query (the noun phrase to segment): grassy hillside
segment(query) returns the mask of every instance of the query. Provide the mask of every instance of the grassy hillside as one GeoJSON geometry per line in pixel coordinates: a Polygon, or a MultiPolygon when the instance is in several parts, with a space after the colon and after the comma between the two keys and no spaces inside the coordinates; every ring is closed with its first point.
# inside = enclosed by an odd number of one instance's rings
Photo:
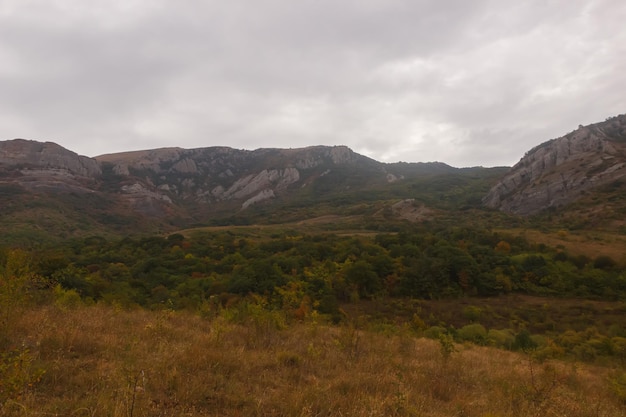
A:
{"type": "Polygon", "coordinates": [[[128,417],[133,416],[442,416],[493,417],[562,416],[575,417],[623,415],[626,405],[626,372],[617,369],[556,361],[537,361],[532,355],[470,345],[458,345],[445,338],[438,341],[418,337],[406,328],[384,333],[360,329],[354,322],[330,327],[312,318],[289,324],[279,315],[259,309],[252,304],[224,310],[207,309],[202,317],[183,312],[134,310],[126,311],[104,305],[88,306],[73,305],[66,296],[59,305],[27,309],[4,329],[3,352],[0,362],[0,414],[7,416],[63,415],[128,417]]]}
{"type": "Polygon", "coordinates": [[[620,179],[584,194],[580,199],[564,208],[559,210],[550,210],[533,218],[533,224],[537,227],[548,226],[554,228],[560,228],[578,231],[586,231],[599,230],[626,234],[626,224],[625,220],[626,208],[626,195],[624,191],[625,180],[620,179]]]}
{"type": "MultiPolygon", "coordinates": [[[[366,178],[359,177],[359,172],[336,170],[334,179],[321,178],[313,185],[294,190],[292,194],[254,206],[242,211],[232,207],[226,212],[216,212],[213,217],[197,221],[206,225],[246,225],[294,223],[322,217],[335,216],[336,220],[333,230],[364,228],[376,230],[402,230],[408,223],[392,212],[391,207],[399,201],[410,199],[415,201],[415,206],[424,206],[433,212],[428,219],[445,223],[449,221],[454,225],[465,224],[475,224],[479,220],[487,226],[500,225],[509,225],[523,220],[505,214],[482,209],[481,199],[496,180],[507,168],[469,168],[448,172],[426,171],[421,175],[416,175],[391,183],[376,181],[370,181],[366,178]],[[344,224],[341,219],[348,219],[348,223],[344,224]]],[[[399,164],[395,169],[402,172],[409,169],[399,164]]]]}
{"type": "Polygon", "coordinates": [[[622,267],[626,266],[626,236],[621,231],[587,230],[576,230],[558,229],[554,230],[543,228],[540,230],[528,228],[524,229],[520,228],[512,228],[508,229],[498,229],[503,233],[519,236],[535,244],[559,249],[567,252],[572,255],[588,257],[590,260],[599,256],[609,256],[618,263],[622,267]]]}

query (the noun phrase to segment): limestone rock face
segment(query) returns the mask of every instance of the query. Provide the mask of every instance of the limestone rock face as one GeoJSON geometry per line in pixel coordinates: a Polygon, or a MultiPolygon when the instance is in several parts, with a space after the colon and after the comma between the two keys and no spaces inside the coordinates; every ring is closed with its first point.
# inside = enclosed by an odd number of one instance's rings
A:
{"type": "Polygon", "coordinates": [[[525,215],[532,215],[551,207],[559,207],[575,201],[586,191],[626,177],[626,115],[620,115],[604,122],[581,127],[563,137],[546,142],[529,151],[489,192],[482,201],[486,206],[507,212],[525,215]]]}
{"type": "Polygon", "coordinates": [[[18,139],[0,142],[0,177],[0,182],[16,184],[33,192],[53,192],[85,194],[93,192],[93,187],[102,175],[101,167],[94,159],[79,155],[51,142],[41,142],[18,139]]]}
{"type": "Polygon", "coordinates": [[[251,205],[276,197],[273,191],[274,190],[268,189],[262,191],[253,197],[245,201],[242,205],[242,209],[245,209],[251,205]]]}
{"type": "Polygon", "coordinates": [[[125,185],[121,187],[122,191],[126,193],[137,197],[151,199],[160,200],[172,203],[171,199],[167,196],[158,193],[147,189],[144,185],[137,183],[130,185],[125,185]]]}
{"type": "Polygon", "coordinates": [[[340,165],[354,165],[358,163],[379,164],[355,153],[345,146],[315,146],[306,148],[290,149],[258,149],[253,151],[241,150],[224,147],[215,147],[191,149],[169,148],[104,155],[96,158],[103,166],[107,166],[114,175],[139,179],[145,187],[152,187],[151,192],[168,196],[173,200],[193,201],[208,204],[233,200],[238,200],[242,209],[271,198],[275,198],[288,190],[292,186],[301,186],[319,176],[322,168],[340,165]]]}
{"type": "Polygon", "coordinates": [[[298,170],[292,167],[281,170],[264,170],[255,175],[249,175],[237,181],[227,190],[220,195],[221,198],[234,198],[238,199],[247,197],[269,187],[273,187],[278,191],[282,191],[291,184],[295,183],[301,178],[298,170]]]}

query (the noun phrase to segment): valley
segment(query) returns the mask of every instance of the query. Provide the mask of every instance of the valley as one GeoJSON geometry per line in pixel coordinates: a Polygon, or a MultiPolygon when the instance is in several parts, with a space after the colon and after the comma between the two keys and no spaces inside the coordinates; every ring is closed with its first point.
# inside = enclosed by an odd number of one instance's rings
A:
{"type": "Polygon", "coordinates": [[[70,415],[109,416],[206,415],[311,416],[315,415],[446,416],[615,416],[626,407],[626,250],[624,181],[626,114],[575,131],[530,150],[514,167],[454,168],[442,163],[380,163],[342,147],[240,150],[222,147],[192,149],[166,148],[86,158],[50,142],[16,140],[0,143],[0,415],[70,415]]]}

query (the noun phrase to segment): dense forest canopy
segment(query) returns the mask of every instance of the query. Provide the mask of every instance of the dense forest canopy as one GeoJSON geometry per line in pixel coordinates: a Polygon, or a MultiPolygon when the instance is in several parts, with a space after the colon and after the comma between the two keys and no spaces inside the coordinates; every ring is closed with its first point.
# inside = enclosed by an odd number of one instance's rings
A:
{"type": "MultiPolygon", "coordinates": [[[[307,234],[293,230],[258,233],[223,230],[138,238],[111,240],[96,236],[69,242],[64,246],[41,250],[32,258],[38,275],[68,290],[75,290],[82,298],[131,306],[156,307],[165,303],[175,308],[196,308],[211,297],[219,297],[222,301],[255,293],[280,304],[284,289],[297,287],[322,313],[335,314],[338,303],[387,296],[426,299],[456,298],[471,296],[491,296],[509,293],[585,297],[616,300],[626,297],[626,274],[615,260],[603,255],[593,259],[540,245],[533,245],[521,238],[490,231],[461,228],[414,227],[403,232],[369,235],[307,234]]],[[[9,250],[4,250],[0,256],[5,259],[9,250]]]]}

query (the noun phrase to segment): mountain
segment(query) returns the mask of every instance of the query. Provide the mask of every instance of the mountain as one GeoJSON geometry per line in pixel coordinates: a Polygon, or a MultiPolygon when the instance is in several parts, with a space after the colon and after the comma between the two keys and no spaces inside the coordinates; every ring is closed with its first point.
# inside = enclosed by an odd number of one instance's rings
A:
{"type": "Polygon", "coordinates": [[[91,158],[81,156],[54,143],[17,139],[0,142],[0,226],[4,231],[2,238],[11,239],[15,237],[29,241],[47,238],[51,235],[62,238],[93,233],[160,232],[193,225],[259,223],[293,221],[332,214],[381,214],[410,219],[424,219],[424,213],[434,213],[433,209],[481,203],[479,198],[487,189],[486,185],[503,171],[480,168],[460,169],[441,163],[407,163],[385,164],[358,154],[344,146],[318,146],[296,149],[272,149],[240,150],[227,147],[212,147],[192,149],[167,148],[110,154],[91,158]]]}
{"type": "MultiPolygon", "coordinates": [[[[294,189],[309,185],[321,177],[329,174],[337,167],[358,167],[359,171],[375,176],[383,176],[384,171],[378,163],[355,153],[345,147],[316,147],[300,149],[261,149],[254,151],[237,150],[225,147],[190,149],[170,148],[105,155],[95,158],[106,174],[116,178],[122,184],[121,191],[140,201],[159,200],[171,203],[175,201],[193,207],[198,205],[209,206],[221,205],[229,210],[242,210],[259,203],[285,194],[294,189]]],[[[141,211],[141,203],[137,207],[141,211]]]]}
{"type": "Polygon", "coordinates": [[[332,216],[355,219],[361,227],[397,229],[398,222],[439,220],[453,224],[482,221],[493,227],[493,219],[520,222],[519,217],[544,213],[558,213],[560,223],[594,228],[600,218],[612,219],[611,227],[624,227],[623,214],[626,210],[626,115],[620,115],[576,130],[560,138],[546,142],[532,149],[512,168],[454,168],[442,163],[382,163],[358,154],[344,146],[315,146],[306,148],[241,150],[227,147],[210,147],[193,149],[167,148],[109,154],[91,158],[79,155],[54,143],[19,139],[0,142],[0,241],[40,242],[92,234],[162,233],[188,227],[207,225],[259,224],[294,222],[332,216]],[[479,211],[485,206],[501,213],[479,211]]]}
{"type": "Polygon", "coordinates": [[[626,114],[610,118],[605,121],[587,126],[580,126],[574,131],[560,138],[551,140],[532,149],[493,186],[483,200],[485,206],[506,212],[522,215],[533,215],[551,208],[560,208],[594,194],[594,200],[598,199],[596,194],[598,190],[615,189],[624,189],[626,182],[626,114]]]}
{"type": "Polygon", "coordinates": [[[88,191],[91,183],[101,175],[101,168],[96,160],[79,155],[51,142],[44,143],[19,139],[10,141],[0,142],[0,175],[11,178],[15,182],[28,189],[45,188],[62,188],[75,191],[88,191]]]}

